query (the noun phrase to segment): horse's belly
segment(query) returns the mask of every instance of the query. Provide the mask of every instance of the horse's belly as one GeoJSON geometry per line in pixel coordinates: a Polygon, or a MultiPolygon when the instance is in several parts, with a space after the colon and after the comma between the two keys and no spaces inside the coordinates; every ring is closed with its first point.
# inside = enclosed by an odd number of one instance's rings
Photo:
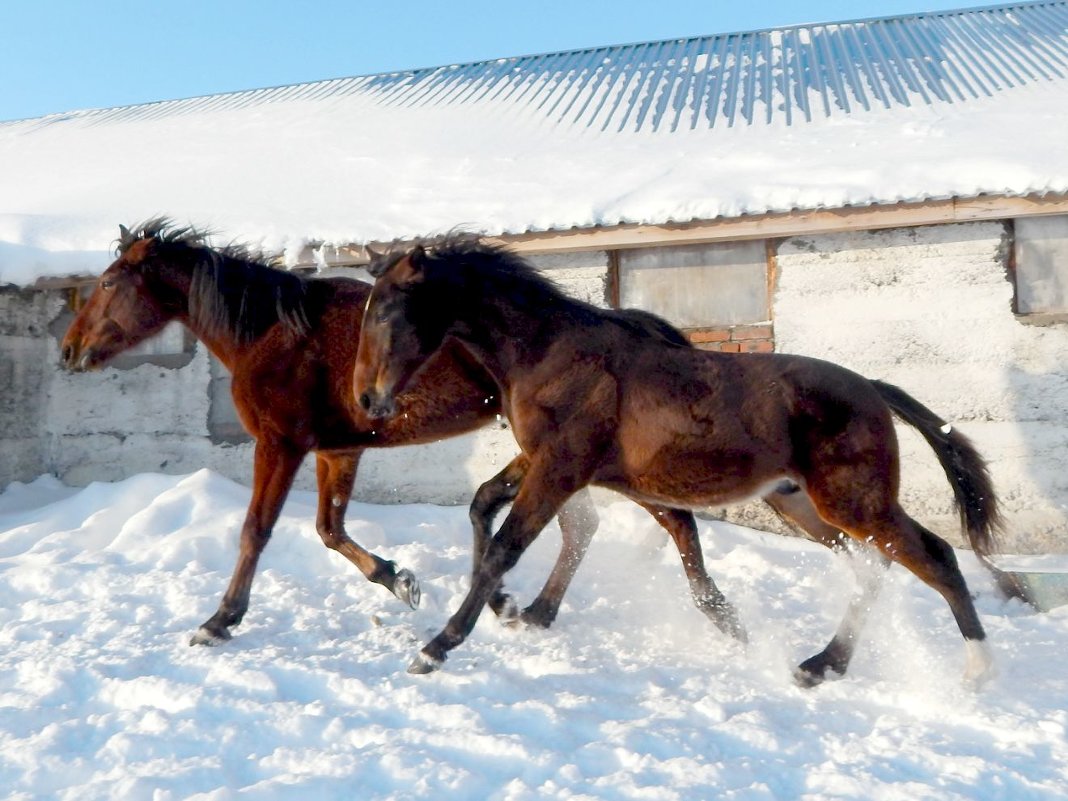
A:
{"type": "Polygon", "coordinates": [[[637,498],[690,507],[736,503],[767,494],[787,473],[786,456],[774,450],[742,447],[731,449],[694,450],[663,448],[643,459],[639,465],[624,459],[599,475],[594,482],[637,498]]]}

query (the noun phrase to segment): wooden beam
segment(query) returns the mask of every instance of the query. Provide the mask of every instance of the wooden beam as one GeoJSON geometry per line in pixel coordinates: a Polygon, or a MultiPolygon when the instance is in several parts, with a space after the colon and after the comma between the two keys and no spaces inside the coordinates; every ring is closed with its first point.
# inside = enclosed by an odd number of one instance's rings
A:
{"type": "Polygon", "coordinates": [[[494,238],[520,252],[529,253],[592,250],[610,250],[678,244],[697,244],[730,240],[767,239],[862,230],[981,221],[1040,215],[1068,214],[1068,196],[1062,195],[1019,197],[982,197],[823,210],[796,211],[664,225],[623,225],[605,228],[542,232],[494,238]]]}
{"type": "MultiPolygon", "coordinates": [[[[1018,197],[988,196],[817,210],[801,210],[657,225],[631,224],[497,236],[489,239],[526,254],[604,250],[608,251],[666,245],[699,244],[730,240],[773,239],[794,236],[992,220],[1041,215],[1068,214],[1068,194],[1049,194],[1018,197]]],[[[368,263],[367,246],[351,244],[317,253],[311,245],[302,253],[297,266],[304,267],[319,264],[330,266],[352,266],[368,263]]],[[[392,243],[368,243],[377,250],[387,249],[392,243]]]]}
{"type": "MultiPolygon", "coordinates": [[[[611,251],[645,247],[759,239],[775,239],[794,236],[1005,219],[1043,215],[1068,214],[1068,194],[1049,194],[1019,197],[989,196],[818,210],[801,210],[657,225],[634,224],[506,235],[490,238],[524,254],[574,252],[596,250],[611,251]]],[[[362,266],[369,262],[368,245],[353,244],[323,247],[306,246],[298,258],[294,269],[362,266]]],[[[39,289],[68,287],[93,281],[94,277],[72,276],[67,278],[40,278],[33,286],[39,289]]],[[[388,249],[392,243],[368,243],[379,251],[388,249]]]]}

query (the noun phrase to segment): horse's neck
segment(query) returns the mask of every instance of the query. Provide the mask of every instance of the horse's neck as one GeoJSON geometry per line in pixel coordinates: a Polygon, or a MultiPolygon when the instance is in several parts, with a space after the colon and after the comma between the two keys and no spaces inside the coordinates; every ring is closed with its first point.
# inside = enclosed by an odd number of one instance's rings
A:
{"type": "Polygon", "coordinates": [[[198,269],[205,269],[202,264],[192,261],[187,272],[182,270],[182,276],[178,281],[178,289],[186,295],[186,307],[183,313],[179,315],[179,319],[192,334],[205,345],[208,349],[229,371],[233,372],[234,367],[242,351],[247,349],[247,344],[243,344],[233,326],[220,325],[217,319],[193,308],[195,302],[193,298],[193,277],[198,269]]]}
{"type": "Polygon", "coordinates": [[[235,337],[228,332],[215,330],[209,331],[203,326],[196,323],[186,314],[181,320],[188,330],[200,341],[206,346],[210,353],[224,365],[228,371],[233,372],[242,347],[235,337]]]}
{"type": "Polygon", "coordinates": [[[524,312],[515,308],[507,310],[507,323],[501,324],[500,318],[501,310],[491,303],[487,308],[479,311],[458,337],[486,370],[505,389],[513,382],[516,375],[524,373],[539,362],[545,355],[542,349],[544,341],[543,331],[546,325],[544,317],[524,312]]]}

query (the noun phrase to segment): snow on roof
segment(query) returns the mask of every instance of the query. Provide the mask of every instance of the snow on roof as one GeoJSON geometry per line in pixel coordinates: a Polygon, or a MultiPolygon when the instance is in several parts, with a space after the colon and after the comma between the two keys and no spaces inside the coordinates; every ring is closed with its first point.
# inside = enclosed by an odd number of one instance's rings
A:
{"type": "Polygon", "coordinates": [[[784,211],[996,194],[1020,195],[1068,192],[1068,149],[1063,140],[1068,96],[1068,1],[1032,3],[599,48],[289,86],[0,123],[0,282],[29,283],[39,276],[69,274],[72,262],[98,273],[118,226],[163,213],[271,250],[296,254],[309,242],[344,244],[434,233],[458,227],[494,234],[645,223],[667,223],[784,211]]]}

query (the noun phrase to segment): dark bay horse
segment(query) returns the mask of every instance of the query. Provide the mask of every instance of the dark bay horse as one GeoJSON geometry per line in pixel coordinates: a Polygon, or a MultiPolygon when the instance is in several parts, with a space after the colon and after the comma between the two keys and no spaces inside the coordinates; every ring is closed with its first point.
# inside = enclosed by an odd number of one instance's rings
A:
{"type": "MultiPolygon", "coordinates": [[[[268,540],[301,461],[314,451],[319,495],[316,526],[324,544],[352,561],[369,580],[381,584],[414,608],[420,599],[415,575],[368,551],[346,535],[343,518],[354,484],[358,464],[364,449],[423,443],[467,432],[495,419],[501,410],[496,382],[461,346],[447,347],[433,358],[388,422],[372,420],[354,401],[351,383],[363,311],[371,291],[368,283],[340,278],[308,278],[270,267],[239,247],[211,248],[201,232],[158,218],[129,230],[121,226],[117,260],[106,269],[61,343],[62,359],[71,370],[93,370],[178,319],[231,371],[233,397],[241,422],[255,441],[252,497],[241,531],[239,555],[230,584],[217,610],[193,635],[191,644],[216,644],[227,639],[246,614],[258,559],[268,540]]],[[[550,625],[598,522],[587,492],[581,493],[559,513],[564,546],[543,590],[520,617],[538,627],[550,625]]],[[[723,626],[737,625],[734,616],[705,574],[692,515],[649,505],[649,510],[679,546],[697,604],[723,626]]],[[[489,539],[492,516],[514,496],[524,470],[521,458],[479,489],[471,510],[475,536],[473,551],[475,569],[489,539]]],[[[510,598],[497,587],[490,605],[507,620],[519,613],[510,598]]],[[[635,325],[646,326],[652,336],[682,337],[657,319],[635,317],[635,325]]]]}
{"type": "MultiPolygon", "coordinates": [[[[881,567],[898,561],[944,597],[966,642],[968,682],[979,683],[993,670],[982,627],[951,547],[906,514],[898,503],[899,457],[892,415],[917,428],[935,452],[949,480],[970,543],[979,556],[989,555],[998,523],[997,503],[983,460],[964,437],[902,390],[819,359],[779,354],[734,354],[699,351],[647,336],[624,315],[571,299],[514,253],[467,238],[458,238],[427,248],[422,245],[375,260],[370,269],[377,279],[366,309],[353,383],[360,405],[373,417],[392,419],[421,368],[443,347],[460,341],[500,384],[503,404],[525,461],[524,478],[508,515],[487,548],[467,597],[441,633],[423,648],[408,670],[421,673],[433,670],[467,637],[492,591],[559,508],[574,493],[592,484],[614,489],[638,501],[687,508],[722,504],[781,488],[767,497],[785,516],[794,518],[826,545],[847,538],[874,546],[881,567]]],[[[827,670],[844,671],[879,579],[865,580],[830,645],[795,670],[797,682],[809,686],[822,680],[827,670]]]]}

